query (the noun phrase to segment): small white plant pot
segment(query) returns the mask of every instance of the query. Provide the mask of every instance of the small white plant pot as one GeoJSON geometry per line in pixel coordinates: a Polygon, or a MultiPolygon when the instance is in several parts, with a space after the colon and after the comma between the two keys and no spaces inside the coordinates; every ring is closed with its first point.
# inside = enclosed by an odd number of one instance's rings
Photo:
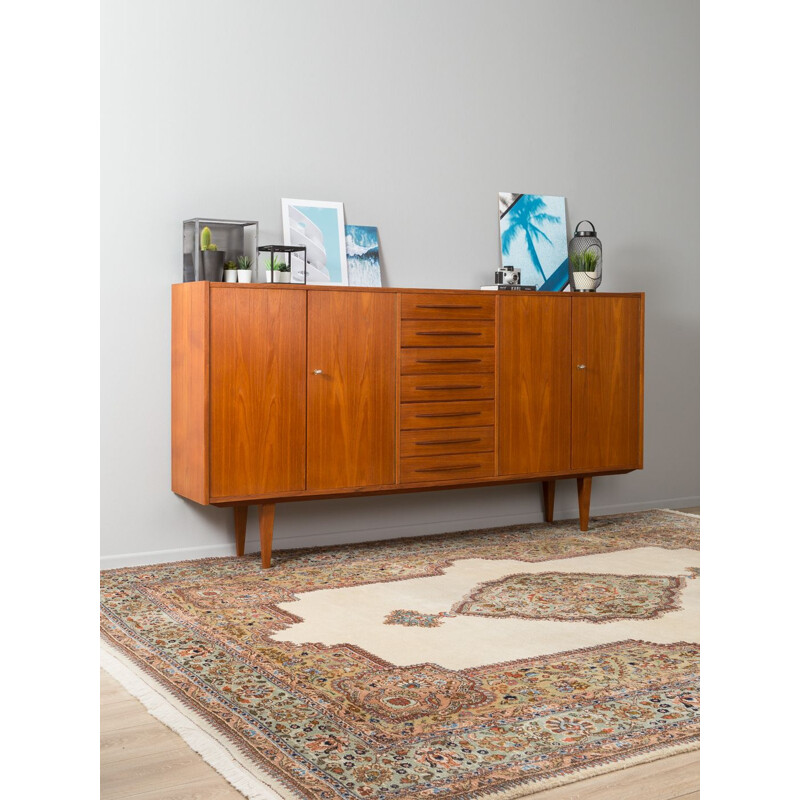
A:
{"type": "Polygon", "coordinates": [[[224,282],[233,283],[237,283],[237,270],[233,270],[225,269],[224,272],[224,282]]]}
{"type": "Polygon", "coordinates": [[[576,291],[590,291],[594,289],[596,284],[596,272],[580,271],[575,271],[573,274],[573,279],[576,291]]]}
{"type": "Polygon", "coordinates": [[[291,272],[285,272],[273,271],[273,282],[278,283],[291,283],[291,272]]]}
{"type": "Polygon", "coordinates": [[[251,283],[252,274],[252,270],[248,269],[249,270],[237,270],[238,280],[239,283],[251,283]]]}

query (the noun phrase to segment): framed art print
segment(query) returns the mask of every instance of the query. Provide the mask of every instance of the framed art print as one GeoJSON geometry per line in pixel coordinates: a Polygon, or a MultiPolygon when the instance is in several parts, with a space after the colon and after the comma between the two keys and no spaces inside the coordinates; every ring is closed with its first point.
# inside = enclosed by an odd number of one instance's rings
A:
{"type": "Polygon", "coordinates": [[[307,269],[307,284],[348,285],[348,279],[345,240],[343,203],[339,202],[300,200],[282,198],[282,209],[284,244],[306,247],[308,264],[303,264],[302,254],[292,255],[291,262],[292,282],[303,282],[303,271],[307,269]]]}
{"type": "Polygon", "coordinates": [[[521,284],[535,287],[540,291],[562,291],[568,283],[568,265],[565,197],[509,193],[499,193],[499,211],[502,263],[504,267],[511,266],[521,271],[521,284]]]}
{"type": "Polygon", "coordinates": [[[350,286],[381,287],[381,279],[378,234],[377,227],[369,226],[345,225],[346,239],[346,248],[348,271],[348,281],[350,286]]]}

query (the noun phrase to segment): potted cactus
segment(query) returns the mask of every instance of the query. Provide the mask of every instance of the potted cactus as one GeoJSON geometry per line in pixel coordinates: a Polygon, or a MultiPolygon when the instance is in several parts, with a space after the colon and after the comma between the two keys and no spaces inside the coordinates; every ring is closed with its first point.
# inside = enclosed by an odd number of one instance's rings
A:
{"type": "Polygon", "coordinates": [[[252,275],[251,260],[247,255],[238,256],[238,264],[237,271],[239,283],[251,283],[252,275]]]}
{"type": "Polygon", "coordinates": [[[212,241],[212,234],[209,227],[204,227],[201,232],[201,248],[204,276],[205,280],[214,281],[220,281],[223,264],[225,260],[225,251],[219,251],[216,245],[212,241]]]}
{"type": "Polygon", "coordinates": [[[233,283],[237,282],[237,266],[235,261],[229,260],[224,263],[224,269],[223,273],[225,282],[229,282],[233,283]]]}
{"type": "Polygon", "coordinates": [[[268,261],[266,265],[267,270],[272,269],[272,282],[277,283],[291,283],[291,271],[289,265],[283,262],[277,261],[271,265],[268,261]]]}

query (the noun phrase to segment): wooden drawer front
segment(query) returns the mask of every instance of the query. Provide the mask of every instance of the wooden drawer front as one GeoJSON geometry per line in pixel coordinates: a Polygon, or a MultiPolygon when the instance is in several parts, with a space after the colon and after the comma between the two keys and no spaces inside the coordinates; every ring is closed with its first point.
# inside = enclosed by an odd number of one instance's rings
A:
{"type": "Polygon", "coordinates": [[[401,458],[416,456],[431,456],[451,454],[489,452],[494,451],[494,426],[485,426],[484,427],[447,429],[432,431],[409,430],[400,432],[400,454],[401,458]]]}
{"type": "Polygon", "coordinates": [[[473,373],[493,373],[495,368],[495,348],[479,347],[477,348],[405,348],[401,350],[401,375],[421,374],[473,373]]]}
{"type": "Polygon", "coordinates": [[[494,400],[475,400],[473,401],[444,401],[425,403],[401,403],[400,408],[400,430],[411,430],[445,428],[459,428],[490,425],[494,425],[494,400]]]}
{"type": "Polygon", "coordinates": [[[480,320],[432,320],[402,320],[401,337],[401,346],[406,347],[461,347],[494,346],[494,321],[480,320]]]}
{"type": "Polygon", "coordinates": [[[473,400],[494,398],[495,378],[490,374],[455,374],[451,375],[410,375],[401,377],[401,402],[412,402],[442,400],[455,400],[466,399],[473,400]]]}
{"type": "Polygon", "coordinates": [[[490,477],[494,474],[494,452],[483,453],[461,454],[422,457],[400,458],[400,483],[412,483],[432,481],[448,481],[459,482],[469,478],[490,477]]]}
{"type": "Polygon", "coordinates": [[[401,318],[406,319],[495,319],[495,297],[478,295],[402,294],[401,305],[401,318]]]}

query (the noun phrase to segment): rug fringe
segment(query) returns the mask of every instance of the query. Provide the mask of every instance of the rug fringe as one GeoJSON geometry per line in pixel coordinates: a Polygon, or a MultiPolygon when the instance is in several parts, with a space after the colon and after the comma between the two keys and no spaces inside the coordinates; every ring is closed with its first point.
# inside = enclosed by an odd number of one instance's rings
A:
{"type": "Polygon", "coordinates": [[[675,509],[661,508],[655,510],[657,510],[669,513],[685,516],[692,518],[700,519],[700,515],[681,511],[675,509]]]}
{"type": "Polygon", "coordinates": [[[263,779],[257,778],[225,747],[188,717],[185,711],[179,708],[141,677],[141,672],[120,653],[114,652],[105,644],[101,643],[101,667],[122,685],[126,690],[143,704],[149,713],[181,737],[191,749],[196,752],[237,790],[250,800],[286,800],[297,797],[282,786],[282,794],[265,783],[263,779]]]}

